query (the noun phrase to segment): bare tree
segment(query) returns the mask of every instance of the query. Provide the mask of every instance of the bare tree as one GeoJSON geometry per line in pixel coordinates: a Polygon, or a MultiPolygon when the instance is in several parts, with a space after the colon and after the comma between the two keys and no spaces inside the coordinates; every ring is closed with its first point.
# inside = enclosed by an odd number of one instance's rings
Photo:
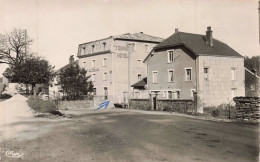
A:
{"type": "Polygon", "coordinates": [[[26,30],[18,29],[14,29],[10,32],[5,34],[0,34],[0,64],[8,64],[11,66],[18,64],[20,64],[26,55],[28,46],[33,41],[27,37],[27,34],[26,30]]]}

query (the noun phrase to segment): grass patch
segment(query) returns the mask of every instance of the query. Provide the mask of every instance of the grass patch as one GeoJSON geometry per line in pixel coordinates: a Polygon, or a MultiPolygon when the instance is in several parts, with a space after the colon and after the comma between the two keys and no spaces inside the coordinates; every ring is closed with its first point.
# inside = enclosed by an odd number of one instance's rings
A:
{"type": "Polygon", "coordinates": [[[50,100],[45,101],[41,99],[40,99],[37,97],[33,98],[35,97],[30,97],[27,101],[29,106],[35,111],[39,113],[50,113],[56,110],[57,110],[57,108],[54,102],[50,100]]]}
{"type": "Polygon", "coordinates": [[[204,107],[204,115],[208,116],[212,116],[216,118],[225,119],[229,119],[227,118],[234,119],[235,119],[237,114],[237,112],[235,106],[234,106],[230,104],[222,104],[218,106],[212,106],[204,107]]]}

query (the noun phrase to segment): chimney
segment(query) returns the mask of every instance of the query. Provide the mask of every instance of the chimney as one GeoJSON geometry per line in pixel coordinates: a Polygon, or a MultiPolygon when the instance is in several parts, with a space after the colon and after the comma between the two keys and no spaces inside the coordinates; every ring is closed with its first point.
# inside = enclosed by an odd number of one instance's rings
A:
{"type": "Polygon", "coordinates": [[[207,27],[206,36],[206,43],[211,46],[213,46],[213,40],[212,31],[210,26],[207,27]]]}
{"type": "Polygon", "coordinates": [[[175,33],[177,33],[178,32],[178,28],[175,28],[175,33]]]}
{"type": "Polygon", "coordinates": [[[74,61],[74,55],[71,55],[69,59],[69,64],[72,64],[74,61]]]}

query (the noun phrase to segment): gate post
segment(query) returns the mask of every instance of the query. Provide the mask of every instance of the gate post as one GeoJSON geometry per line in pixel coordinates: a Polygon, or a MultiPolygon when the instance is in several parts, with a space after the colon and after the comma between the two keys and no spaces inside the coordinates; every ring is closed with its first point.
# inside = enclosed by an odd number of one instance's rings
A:
{"type": "Polygon", "coordinates": [[[194,104],[195,112],[198,113],[203,114],[203,106],[202,101],[198,92],[194,91],[193,92],[194,100],[194,104]]]}

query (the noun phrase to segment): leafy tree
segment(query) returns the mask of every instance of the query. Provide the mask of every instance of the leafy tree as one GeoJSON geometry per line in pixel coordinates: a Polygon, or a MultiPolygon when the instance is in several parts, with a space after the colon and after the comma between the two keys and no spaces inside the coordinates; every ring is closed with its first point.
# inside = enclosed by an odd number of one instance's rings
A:
{"type": "Polygon", "coordinates": [[[31,39],[27,37],[27,33],[26,30],[18,29],[14,29],[10,32],[5,34],[0,34],[0,64],[8,64],[13,66],[21,63],[26,55],[28,50],[28,46],[32,41],[31,39]]]}
{"type": "Polygon", "coordinates": [[[17,64],[6,69],[3,75],[8,78],[11,82],[14,82],[23,83],[27,85],[29,84],[33,87],[31,93],[33,93],[35,88],[36,84],[49,84],[49,82],[52,78],[52,74],[53,68],[49,63],[48,61],[40,57],[32,55],[28,56],[27,55],[25,59],[18,64],[17,64]]]}
{"type": "MultiPolygon", "coordinates": [[[[248,72],[246,70],[245,77],[245,84],[246,96],[257,96],[259,95],[260,81],[259,79],[248,72]]],[[[260,56],[254,56],[250,58],[246,56],[244,64],[246,68],[254,73],[255,71],[257,75],[260,76],[260,56]]]]}
{"type": "Polygon", "coordinates": [[[59,78],[59,83],[61,86],[66,95],[68,100],[75,100],[79,99],[81,95],[86,95],[93,91],[93,83],[90,81],[87,80],[91,77],[90,76],[86,76],[87,72],[85,69],[79,67],[79,65],[74,62],[74,63],[69,64],[66,68],[62,69],[59,78]]]}
{"type": "Polygon", "coordinates": [[[251,71],[253,70],[253,69],[257,71],[257,75],[260,76],[260,56],[254,56],[250,58],[247,56],[245,57],[244,66],[251,71]]]}

